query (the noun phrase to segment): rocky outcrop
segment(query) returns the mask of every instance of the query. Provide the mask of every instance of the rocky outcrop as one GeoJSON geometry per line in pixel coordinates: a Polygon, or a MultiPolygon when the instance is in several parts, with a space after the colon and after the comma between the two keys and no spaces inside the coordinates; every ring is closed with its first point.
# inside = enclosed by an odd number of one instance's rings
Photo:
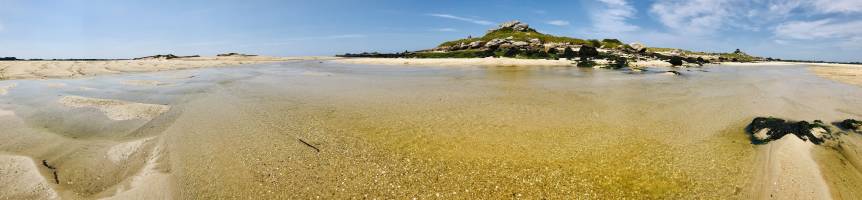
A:
{"type": "Polygon", "coordinates": [[[819,120],[815,120],[812,124],[806,121],[789,121],[782,119],[770,117],[756,117],[746,128],[746,132],[748,133],[753,144],[765,144],[771,141],[780,139],[786,135],[793,135],[805,141],[809,141],[818,145],[822,144],[824,141],[833,139],[831,131],[824,123],[819,120]]]}
{"type": "Polygon", "coordinates": [[[862,133],[862,121],[860,121],[853,119],[847,119],[840,122],[836,122],[832,124],[834,124],[838,127],[845,130],[852,131],[860,133],[862,133]]]}
{"type": "Polygon", "coordinates": [[[629,46],[635,51],[641,53],[646,52],[647,49],[645,45],[640,43],[634,42],[636,43],[631,43],[629,46]]]}
{"type": "Polygon", "coordinates": [[[141,60],[152,59],[165,60],[172,59],[185,58],[189,58],[200,57],[199,55],[185,56],[178,56],[171,54],[167,54],[165,55],[158,55],[142,57],[138,58],[134,58],[133,60],[141,60]]]}
{"type": "Polygon", "coordinates": [[[258,56],[256,55],[245,54],[237,53],[226,53],[224,54],[217,54],[218,57],[237,56],[258,56]]]}
{"type": "Polygon", "coordinates": [[[161,59],[165,60],[170,59],[181,58],[178,56],[176,56],[172,54],[167,54],[165,55],[158,55],[142,57],[138,58],[134,58],[134,60],[138,60],[153,59],[161,59]]]}
{"type": "Polygon", "coordinates": [[[534,30],[530,28],[528,24],[524,23],[521,22],[517,20],[513,20],[513,21],[506,22],[499,25],[497,28],[489,30],[488,32],[491,32],[501,30],[510,29],[516,31],[523,31],[521,32],[530,31],[534,31],[534,30]]]}

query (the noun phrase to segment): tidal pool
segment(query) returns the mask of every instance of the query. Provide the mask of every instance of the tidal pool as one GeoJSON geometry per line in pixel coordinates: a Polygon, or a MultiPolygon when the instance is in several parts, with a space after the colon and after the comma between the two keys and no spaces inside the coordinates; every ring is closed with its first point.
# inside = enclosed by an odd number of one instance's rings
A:
{"type": "MultiPolygon", "coordinates": [[[[627,198],[668,199],[749,199],[757,197],[759,152],[764,147],[751,144],[743,129],[755,116],[771,116],[799,120],[837,121],[848,118],[862,118],[862,88],[815,77],[802,65],[774,66],[708,66],[680,71],[683,75],[560,67],[432,67],[351,65],[315,61],[307,61],[249,66],[91,77],[86,79],[1,81],[17,85],[0,98],[0,108],[15,114],[0,116],[0,154],[30,157],[47,182],[53,182],[52,170],[42,166],[42,159],[57,170],[60,184],[50,184],[61,198],[173,198],[184,199],[258,198],[335,199],[355,198],[486,199],[513,198],[531,199],[550,198],[616,199],[627,198]],[[96,109],[65,107],[57,101],[67,95],[171,106],[169,111],[153,119],[112,120],[96,109]]],[[[839,152],[823,148],[816,150],[824,178],[840,176],[843,181],[829,180],[833,197],[859,197],[857,192],[845,191],[862,181],[859,170],[847,165],[839,152]]],[[[668,69],[650,68],[654,72],[668,69]]]]}

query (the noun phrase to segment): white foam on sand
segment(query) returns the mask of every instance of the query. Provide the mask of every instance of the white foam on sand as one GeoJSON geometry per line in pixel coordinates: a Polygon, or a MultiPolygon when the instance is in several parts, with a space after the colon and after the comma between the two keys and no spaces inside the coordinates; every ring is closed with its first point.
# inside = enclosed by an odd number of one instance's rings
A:
{"type": "Polygon", "coordinates": [[[77,96],[65,96],[58,100],[59,103],[66,106],[76,108],[94,108],[100,110],[109,118],[113,120],[126,120],[139,119],[150,120],[162,114],[170,109],[170,106],[164,105],[140,103],[109,99],[102,99],[77,96]]]}
{"type": "Polygon", "coordinates": [[[40,174],[36,165],[31,158],[22,156],[0,155],[0,199],[58,199],[59,197],[56,191],[51,188],[48,180],[40,174]]]}

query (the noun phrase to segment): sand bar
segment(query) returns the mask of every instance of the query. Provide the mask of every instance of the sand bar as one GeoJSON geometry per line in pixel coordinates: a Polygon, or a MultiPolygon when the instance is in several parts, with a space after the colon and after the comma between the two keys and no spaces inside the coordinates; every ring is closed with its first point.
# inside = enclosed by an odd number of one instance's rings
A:
{"type": "Polygon", "coordinates": [[[6,61],[0,62],[0,80],[25,79],[72,78],[96,75],[124,73],[125,72],[146,72],[213,67],[220,67],[275,62],[281,62],[305,60],[310,60],[333,59],[332,57],[279,57],[257,56],[224,56],[220,57],[202,57],[170,59],[115,60],[109,61],[6,61]]]}
{"type": "Polygon", "coordinates": [[[92,98],[76,96],[63,96],[58,102],[66,106],[76,108],[95,108],[103,112],[109,118],[113,120],[126,120],[139,119],[150,120],[163,113],[169,110],[170,107],[166,105],[148,104],[123,101],[117,100],[92,98]]]}

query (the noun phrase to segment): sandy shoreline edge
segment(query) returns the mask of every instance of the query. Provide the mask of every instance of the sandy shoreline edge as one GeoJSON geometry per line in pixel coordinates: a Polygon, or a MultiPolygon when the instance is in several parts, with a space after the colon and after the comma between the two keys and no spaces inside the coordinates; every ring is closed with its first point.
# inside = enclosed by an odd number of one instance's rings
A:
{"type": "Polygon", "coordinates": [[[337,59],[334,57],[316,56],[294,57],[243,56],[223,56],[221,57],[202,57],[167,59],[116,60],[94,61],[0,61],[0,80],[31,79],[56,79],[84,77],[98,75],[143,72],[150,72],[189,69],[234,66],[253,64],[311,60],[326,60],[337,59]]]}

